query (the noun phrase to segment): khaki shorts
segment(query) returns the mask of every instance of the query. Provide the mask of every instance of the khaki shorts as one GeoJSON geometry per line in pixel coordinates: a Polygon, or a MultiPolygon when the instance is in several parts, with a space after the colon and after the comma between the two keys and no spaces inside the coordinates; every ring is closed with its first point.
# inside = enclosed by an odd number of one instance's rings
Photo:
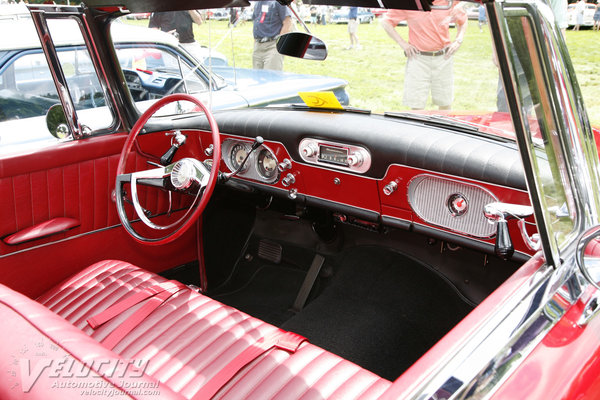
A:
{"type": "Polygon", "coordinates": [[[348,33],[353,34],[357,32],[358,24],[358,20],[354,19],[356,20],[349,20],[348,23],[348,33]]]}
{"type": "Polygon", "coordinates": [[[453,99],[453,59],[444,55],[434,56],[428,56],[419,54],[407,60],[404,84],[404,92],[403,101],[406,106],[416,109],[425,109],[430,92],[434,104],[440,107],[447,107],[451,106],[453,99]]]}

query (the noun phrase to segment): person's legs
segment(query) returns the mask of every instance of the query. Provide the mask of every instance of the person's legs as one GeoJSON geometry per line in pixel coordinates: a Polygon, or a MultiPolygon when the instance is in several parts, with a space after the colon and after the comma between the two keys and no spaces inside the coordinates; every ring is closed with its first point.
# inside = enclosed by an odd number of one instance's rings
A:
{"type": "Polygon", "coordinates": [[[254,48],[252,57],[253,63],[253,68],[256,69],[261,69],[265,68],[264,61],[265,56],[264,47],[263,48],[264,43],[260,43],[256,41],[254,43],[254,48]]]}
{"type": "Polygon", "coordinates": [[[453,100],[453,57],[438,56],[436,57],[432,57],[432,79],[431,90],[433,103],[443,110],[450,110],[453,100]]]}
{"type": "Polygon", "coordinates": [[[358,26],[358,21],[356,20],[349,20],[348,23],[348,30],[350,41],[350,46],[346,49],[357,48],[359,45],[358,38],[356,34],[358,26]]]}
{"type": "Polygon", "coordinates": [[[405,77],[404,78],[404,89],[403,102],[406,106],[416,110],[425,109],[431,85],[431,73],[429,64],[432,57],[428,56],[417,55],[407,60],[405,77]]]}
{"type": "Polygon", "coordinates": [[[264,59],[263,57],[264,63],[263,68],[271,70],[283,70],[283,56],[277,52],[276,46],[277,40],[273,40],[262,44],[264,47],[264,59]]]}

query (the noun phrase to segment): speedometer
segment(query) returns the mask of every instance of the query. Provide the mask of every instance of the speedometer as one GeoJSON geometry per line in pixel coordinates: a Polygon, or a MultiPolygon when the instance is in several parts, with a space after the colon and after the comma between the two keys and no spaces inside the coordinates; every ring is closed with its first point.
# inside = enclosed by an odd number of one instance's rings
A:
{"type": "MultiPolygon", "coordinates": [[[[248,154],[248,148],[243,144],[237,144],[232,147],[230,154],[230,162],[234,170],[236,170],[241,166],[243,161],[244,161],[248,154]]],[[[247,171],[249,163],[246,163],[241,171],[247,171]]]]}
{"type": "Polygon", "coordinates": [[[258,155],[257,160],[257,169],[260,175],[267,180],[272,180],[275,176],[277,172],[277,166],[278,162],[274,155],[267,149],[262,149],[258,155]]]}

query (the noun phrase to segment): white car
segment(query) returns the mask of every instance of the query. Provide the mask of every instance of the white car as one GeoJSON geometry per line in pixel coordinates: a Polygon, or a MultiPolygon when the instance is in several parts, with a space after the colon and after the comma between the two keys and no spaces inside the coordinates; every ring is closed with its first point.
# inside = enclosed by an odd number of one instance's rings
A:
{"type": "MultiPolygon", "coordinates": [[[[593,18],[596,8],[595,4],[586,3],[584,13],[582,26],[587,27],[591,27],[594,23],[593,18]]],[[[568,4],[567,14],[567,18],[568,26],[571,27],[577,25],[577,18],[576,3],[568,4]]]]}

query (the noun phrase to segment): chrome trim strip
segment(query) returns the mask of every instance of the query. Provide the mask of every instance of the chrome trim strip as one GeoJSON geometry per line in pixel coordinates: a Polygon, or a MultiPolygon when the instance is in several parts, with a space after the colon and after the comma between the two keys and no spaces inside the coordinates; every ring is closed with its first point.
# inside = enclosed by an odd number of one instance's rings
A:
{"type": "Polygon", "coordinates": [[[40,40],[41,46],[47,60],[57,91],[57,93],[63,106],[68,125],[74,138],[79,138],[83,136],[82,128],[78,119],[73,101],[69,92],[66,78],[62,69],[60,61],[55,47],[44,15],[45,11],[37,9],[32,9],[31,13],[34,24],[40,40]]]}

